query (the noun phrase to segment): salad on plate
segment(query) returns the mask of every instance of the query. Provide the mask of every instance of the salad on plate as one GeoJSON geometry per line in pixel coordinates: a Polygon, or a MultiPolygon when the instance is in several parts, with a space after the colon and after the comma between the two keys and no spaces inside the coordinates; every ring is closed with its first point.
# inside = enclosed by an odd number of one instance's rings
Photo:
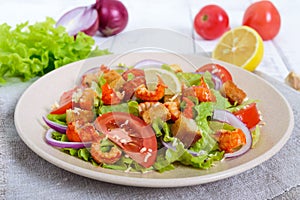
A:
{"type": "Polygon", "coordinates": [[[144,60],[131,67],[121,65],[116,68],[109,68],[104,65],[89,70],[81,75],[77,85],[61,94],[59,101],[53,105],[43,119],[48,126],[45,137],[46,142],[61,151],[100,167],[128,172],[140,172],[155,171],[162,172],[171,170],[181,165],[201,169],[207,169],[226,159],[231,159],[243,155],[255,145],[259,138],[262,117],[257,106],[258,100],[250,98],[234,81],[229,71],[223,66],[213,63],[209,63],[191,72],[183,71],[180,65],[163,63],[153,60],[144,60]]]}

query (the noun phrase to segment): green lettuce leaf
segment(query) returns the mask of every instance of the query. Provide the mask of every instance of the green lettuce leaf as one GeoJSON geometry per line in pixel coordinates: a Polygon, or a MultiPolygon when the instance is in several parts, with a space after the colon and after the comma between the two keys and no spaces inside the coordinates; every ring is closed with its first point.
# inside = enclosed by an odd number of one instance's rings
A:
{"type": "Polygon", "coordinates": [[[252,148],[254,148],[258,141],[259,141],[261,132],[260,131],[260,127],[258,124],[255,129],[251,131],[252,139],[252,148]]]}
{"type": "Polygon", "coordinates": [[[48,114],[47,117],[49,120],[62,125],[67,125],[66,122],[66,114],[48,114]]]}
{"type": "Polygon", "coordinates": [[[81,32],[77,35],[75,39],[66,32],[65,28],[61,26],[55,28],[55,20],[51,18],[46,18],[46,20],[42,22],[38,22],[32,25],[27,22],[16,25],[14,29],[6,23],[0,25],[0,83],[5,83],[9,78],[14,77],[21,78],[21,80],[26,81],[32,78],[43,75],[55,69],[72,62],[84,59],[90,56],[102,55],[110,53],[106,50],[100,50],[97,48],[93,50],[95,42],[93,38],[81,32]]]}
{"type": "Polygon", "coordinates": [[[218,147],[216,140],[210,135],[212,132],[208,122],[208,118],[211,118],[213,113],[214,108],[214,104],[211,102],[203,102],[198,105],[195,106],[195,110],[197,111],[197,115],[195,119],[196,123],[198,126],[200,130],[202,136],[190,149],[196,152],[202,151],[206,151],[208,153],[213,150],[217,149],[218,147]]]}
{"type": "Polygon", "coordinates": [[[130,101],[126,103],[117,104],[117,105],[106,106],[104,105],[99,108],[99,113],[102,114],[110,112],[125,112],[138,116],[139,114],[138,106],[138,102],[134,101],[130,101]]]}

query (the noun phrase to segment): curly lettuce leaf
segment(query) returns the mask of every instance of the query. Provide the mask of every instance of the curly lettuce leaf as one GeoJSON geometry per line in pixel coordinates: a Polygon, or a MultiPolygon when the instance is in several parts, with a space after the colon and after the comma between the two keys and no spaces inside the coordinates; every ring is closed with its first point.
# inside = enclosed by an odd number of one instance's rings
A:
{"type": "Polygon", "coordinates": [[[139,114],[138,106],[138,102],[134,101],[130,101],[126,103],[123,103],[115,105],[104,105],[99,108],[99,113],[102,114],[110,112],[116,112],[116,111],[120,112],[124,112],[132,114],[138,116],[139,114]]]}
{"type": "Polygon", "coordinates": [[[214,104],[211,102],[203,102],[196,106],[195,107],[196,112],[197,110],[197,115],[195,119],[196,123],[200,130],[202,136],[191,148],[192,150],[196,152],[205,151],[208,153],[218,148],[217,142],[216,141],[211,135],[212,131],[210,127],[208,122],[208,118],[212,116],[214,108],[214,104]]]}
{"type": "Polygon", "coordinates": [[[55,20],[51,18],[46,18],[46,20],[42,22],[38,22],[32,25],[27,22],[16,25],[14,29],[6,23],[0,25],[0,83],[5,83],[9,78],[14,77],[21,78],[24,82],[35,77],[43,75],[55,69],[72,62],[84,59],[91,56],[101,55],[110,53],[106,50],[100,50],[97,48],[93,50],[95,42],[93,38],[85,34],[80,32],[75,39],[66,32],[65,28],[61,26],[55,28],[55,20]]]}

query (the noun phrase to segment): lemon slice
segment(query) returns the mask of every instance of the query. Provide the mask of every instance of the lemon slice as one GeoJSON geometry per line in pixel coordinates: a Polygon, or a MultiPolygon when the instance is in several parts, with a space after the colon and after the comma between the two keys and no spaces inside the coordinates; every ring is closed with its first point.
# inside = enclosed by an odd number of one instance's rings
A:
{"type": "Polygon", "coordinates": [[[158,76],[156,75],[160,75],[165,85],[169,87],[165,89],[165,95],[173,95],[181,92],[181,84],[179,80],[175,74],[169,71],[159,68],[147,68],[145,69],[144,69],[147,88],[150,90],[155,90],[158,82],[158,76]]]}
{"type": "Polygon", "coordinates": [[[247,26],[241,26],[233,29],[225,33],[220,39],[218,43],[212,53],[212,58],[230,63],[250,71],[254,71],[260,63],[263,57],[264,52],[264,48],[262,39],[258,33],[253,29],[247,26]]]}

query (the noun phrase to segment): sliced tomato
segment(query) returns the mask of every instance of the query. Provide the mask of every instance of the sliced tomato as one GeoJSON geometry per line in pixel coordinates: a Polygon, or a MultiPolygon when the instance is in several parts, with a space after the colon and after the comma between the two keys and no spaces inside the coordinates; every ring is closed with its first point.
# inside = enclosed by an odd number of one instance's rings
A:
{"type": "Polygon", "coordinates": [[[229,80],[232,80],[232,77],[229,71],[224,67],[218,64],[214,63],[208,63],[210,64],[206,64],[196,70],[196,72],[205,72],[207,71],[216,76],[224,83],[229,80]]]}
{"type": "Polygon", "coordinates": [[[256,103],[252,103],[246,106],[246,107],[235,112],[232,113],[238,118],[250,129],[251,129],[257,125],[260,121],[260,115],[256,105],[256,103]]]}
{"type": "Polygon", "coordinates": [[[72,103],[72,97],[73,93],[77,90],[77,87],[75,87],[75,88],[65,92],[61,95],[59,103],[59,107],[51,111],[50,114],[62,114],[66,113],[66,110],[71,109],[73,104],[72,103]]]}
{"type": "Polygon", "coordinates": [[[157,153],[157,145],[156,136],[151,126],[147,125],[144,121],[137,117],[131,114],[122,112],[110,112],[102,115],[97,118],[94,123],[96,129],[102,133],[108,136],[108,138],[124,150],[128,156],[144,167],[148,168],[153,165],[156,159],[157,153]]]}
{"type": "Polygon", "coordinates": [[[110,87],[108,83],[104,83],[106,84],[102,85],[102,100],[105,105],[112,105],[117,104],[121,102],[121,100],[117,95],[115,91],[110,87]]]}

